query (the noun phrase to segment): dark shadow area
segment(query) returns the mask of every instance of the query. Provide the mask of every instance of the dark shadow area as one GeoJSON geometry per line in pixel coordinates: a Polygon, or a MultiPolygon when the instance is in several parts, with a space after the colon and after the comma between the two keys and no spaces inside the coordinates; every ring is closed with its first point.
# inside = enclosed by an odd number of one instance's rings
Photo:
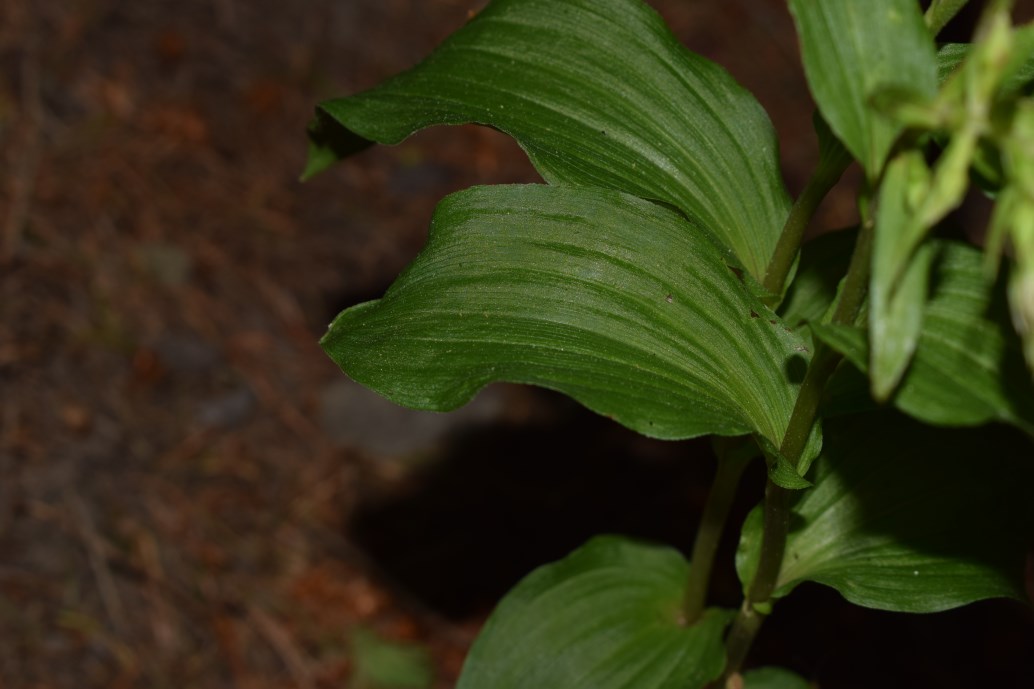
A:
{"type": "Polygon", "coordinates": [[[1009,427],[990,425],[967,430],[928,427],[894,411],[879,411],[826,422],[825,449],[829,459],[821,459],[816,472],[851,490],[850,511],[857,511],[854,535],[879,539],[887,536],[917,552],[993,568],[1006,574],[1022,593],[1026,556],[1034,538],[1034,465],[1030,460],[1034,448],[1029,438],[1009,427]]]}
{"type": "Polygon", "coordinates": [[[798,384],[802,383],[806,375],[808,367],[808,361],[800,354],[789,357],[785,362],[785,371],[788,381],[793,384],[798,384]]]}
{"type": "Polygon", "coordinates": [[[865,609],[846,602],[834,589],[806,583],[778,605],[775,614],[766,622],[752,650],[750,666],[781,665],[793,669],[818,687],[833,689],[927,689],[971,689],[987,687],[1029,688],[1034,677],[1034,614],[1014,601],[988,600],[943,613],[915,615],[865,609]]]}
{"type": "Polygon", "coordinates": [[[707,440],[672,443],[645,439],[556,396],[543,393],[543,401],[557,408],[556,420],[527,427],[501,424],[479,426],[456,436],[447,451],[391,494],[362,503],[352,521],[351,538],[378,562],[388,575],[434,609],[455,620],[486,612],[524,575],[537,566],[561,558],[595,534],[616,533],[670,544],[688,550],[715,465],[707,440]]]}
{"type": "MultiPolygon", "coordinates": [[[[991,426],[974,429],[938,429],[921,425],[894,412],[879,412],[826,422],[826,448],[831,458],[816,469],[851,490],[852,509],[861,509],[852,539],[882,541],[887,535],[910,550],[936,558],[948,558],[1005,573],[1022,593],[1034,528],[1033,471],[1030,441],[1012,429],[991,426]]],[[[853,606],[831,589],[806,583],[780,604],[762,632],[752,656],[753,664],[787,663],[823,687],[1026,687],[1034,680],[1034,616],[1029,606],[1006,600],[983,601],[943,613],[927,614],[889,613],[853,606]]]]}

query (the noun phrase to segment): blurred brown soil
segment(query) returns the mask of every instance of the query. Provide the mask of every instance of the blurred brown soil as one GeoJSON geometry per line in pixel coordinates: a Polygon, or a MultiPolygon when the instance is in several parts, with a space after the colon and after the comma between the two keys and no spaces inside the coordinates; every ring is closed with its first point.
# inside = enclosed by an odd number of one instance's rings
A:
{"type": "MultiPolygon", "coordinates": [[[[449,623],[383,580],[367,557],[343,535],[359,498],[399,473],[371,447],[334,433],[321,419],[326,392],[343,378],[315,343],[337,306],[377,295],[422,245],[432,206],[444,194],[477,183],[537,180],[516,146],[491,130],[472,128],[426,132],[399,148],[372,150],[303,186],[296,181],[305,155],[304,126],[319,99],[359,90],[415,62],[481,4],[475,0],[306,0],[186,0],[174,3],[107,0],[6,0],[0,6],[0,522],[0,687],[346,687],[352,670],[349,636],[356,627],[429,645],[439,686],[451,686],[480,618],[449,623]]],[[[724,64],[762,99],[782,134],[789,187],[797,191],[814,156],[807,99],[788,19],[779,2],[684,3],[655,3],[690,47],[724,64]]],[[[830,203],[823,224],[848,224],[851,202],[830,203]]]]}

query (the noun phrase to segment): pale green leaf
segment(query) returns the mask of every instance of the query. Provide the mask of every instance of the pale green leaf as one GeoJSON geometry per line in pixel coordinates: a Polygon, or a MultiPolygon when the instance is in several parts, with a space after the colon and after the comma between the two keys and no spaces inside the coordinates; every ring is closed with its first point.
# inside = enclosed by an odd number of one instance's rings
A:
{"type": "Polygon", "coordinates": [[[874,397],[881,401],[887,399],[896,387],[911,360],[919,337],[927,294],[930,265],[932,254],[928,249],[916,251],[928,228],[919,221],[917,208],[926,197],[930,182],[930,172],[920,151],[909,150],[899,155],[890,162],[882,185],[875,223],[869,309],[870,347],[869,373],[874,397]]]}
{"type": "MultiPolygon", "coordinates": [[[[997,430],[935,429],[889,411],[827,421],[825,449],[815,465],[814,488],[800,493],[792,508],[791,529],[778,581],[780,596],[804,580],[830,585],[851,602],[868,607],[905,612],[935,612],[991,597],[1023,598],[1025,552],[1034,533],[1034,466],[1029,439],[1001,426],[997,430]]],[[[746,523],[742,550],[758,546],[760,519],[746,523]]],[[[754,554],[740,553],[741,572],[749,573],[754,554]]]]}
{"type": "Polygon", "coordinates": [[[638,0],[495,0],[417,67],[365,93],[322,103],[310,133],[315,143],[309,174],[322,169],[330,158],[356,150],[367,141],[392,144],[425,127],[438,124],[477,123],[492,126],[514,137],[546,180],[615,189],[674,205],[733,249],[747,270],[760,280],[790,206],[779,172],[777,141],[769,119],[755,99],[718,66],[684,49],[654,11],[638,0]]]}
{"type": "Polygon", "coordinates": [[[591,188],[526,185],[476,188],[447,197],[436,210],[427,247],[382,298],[342,312],[321,342],[326,350],[350,377],[404,406],[443,411],[462,405],[492,380],[528,383],[555,389],[641,433],[659,438],[683,438],[706,434],[737,435],[756,432],[779,445],[810,353],[802,340],[765,307],[747,284],[754,281],[678,213],[632,196],[591,188]]]}
{"type": "MultiPolygon", "coordinates": [[[[1034,435],[1034,387],[1025,374],[1020,342],[1011,326],[1001,283],[990,282],[983,268],[983,256],[977,248],[958,242],[937,241],[930,243],[936,253],[932,270],[932,291],[926,308],[915,356],[892,401],[900,410],[929,423],[948,425],[977,425],[992,421],[1003,421],[1034,435]]],[[[817,337],[845,355],[857,368],[866,371],[870,359],[864,331],[854,328],[813,323],[812,330],[817,337]]]]}
{"type": "Polygon", "coordinates": [[[690,628],[681,623],[682,596],[688,575],[688,565],[679,553],[671,548],[639,544],[615,537],[597,537],[561,561],[539,568],[523,580],[507,595],[489,619],[467,658],[457,689],[699,689],[722,673],[725,661],[722,635],[732,613],[711,609],[690,628]]]}
{"type": "Polygon", "coordinates": [[[901,127],[879,114],[869,101],[878,90],[897,89],[921,98],[933,98],[937,89],[937,63],[934,44],[915,0],[791,0],[790,4],[800,40],[806,76],[819,109],[833,130],[866,171],[870,179],[876,178],[893,143],[901,127]]]}

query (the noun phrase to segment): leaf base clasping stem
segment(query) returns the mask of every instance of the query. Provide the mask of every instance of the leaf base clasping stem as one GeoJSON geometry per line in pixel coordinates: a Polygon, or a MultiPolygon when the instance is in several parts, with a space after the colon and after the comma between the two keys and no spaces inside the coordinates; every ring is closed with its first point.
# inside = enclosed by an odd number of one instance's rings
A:
{"type": "MultiPolygon", "coordinates": [[[[789,526],[791,492],[769,480],[766,487],[763,529],[758,566],[740,610],[726,638],[727,667],[717,686],[723,689],[733,689],[739,685],[739,672],[756,635],[771,607],[785,550],[789,526]]],[[[779,451],[796,466],[817,416],[824,388],[840,360],[840,356],[824,345],[819,345],[803,382],[779,451]]],[[[834,323],[851,324],[857,318],[866,294],[871,259],[873,224],[870,213],[863,221],[852,257],[832,319],[834,323]]]]}

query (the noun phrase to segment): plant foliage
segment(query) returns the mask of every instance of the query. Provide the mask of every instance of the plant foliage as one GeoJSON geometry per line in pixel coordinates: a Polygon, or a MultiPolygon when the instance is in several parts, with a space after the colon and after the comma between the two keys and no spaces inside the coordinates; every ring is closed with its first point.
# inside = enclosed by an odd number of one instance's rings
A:
{"type": "Polygon", "coordinates": [[[781,180],[775,133],[762,107],[720,67],[684,48],[642,0],[494,0],[420,64],[368,91],[322,103],[310,128],[309,176],[374,143],[395,144],[432,125],[474,123],[493,127],[517,139],[546,184],[473,188],[444,198],[433,215],[428,245],[382,298],[341,312],[321,343],[346,374],[402,405],[445,412],[462,405],[493,380],[527,383],[558,390],[639,433],[669,440],[710,434],[735,437],[718,444],[721,464],[690,564],[671,549],[605,536],[532,573],[502,601],[472,649],[460,682],[461,689],[536,688],[651,689],[741,685],[753,689],[804,688],[806,681],[779,667],[740,672],[752,639],[775,603],[805,580],[829,585],[858,606],[928,613],[995,596],[1023,600],[1024,556],[1034,538],[1034,452],[1034,26],[1012,28],[1008,1],[989,1],[971,43],[937,46],[936,35],[966,0],[933,0],[924,14],[917,0],[790,0],[806,76],[819,111],[815,120],[820,161],[804,192],[792,205],[781,180]],[[738,612],[707,609],[702,598],[715,549],[744,461],[761,455],[770,469],[765,499],[743,524],[737,563],[746,599],[738,612]],[[859,226],[800,246],[804,231],[821,199],[853,160],[862,168],[859,226]],[[972,185],[995,199],[985,248],[940,236],[972,185]]]}

